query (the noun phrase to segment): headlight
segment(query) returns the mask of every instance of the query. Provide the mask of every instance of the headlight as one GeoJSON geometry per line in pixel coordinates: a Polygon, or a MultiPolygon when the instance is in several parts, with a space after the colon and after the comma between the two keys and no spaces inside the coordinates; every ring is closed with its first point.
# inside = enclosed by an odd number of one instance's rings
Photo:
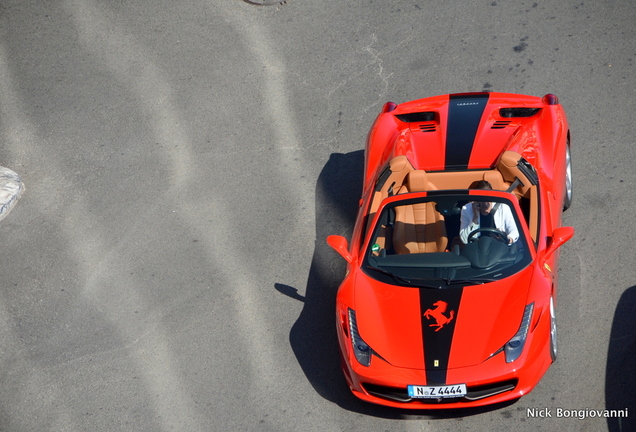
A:
{"type": "Polygon", "coordinates": [[[349,308],[348,313],[350,338],[355,356],[359,363],[366,367],[370,365],[372,349],[363,341],[358,332],[355,312],[349,308]]]}
{"type": "Polygon", "coordinates": [[[506,363],[510,363],[518,359],[522,352],[527,336],[532,316],[534,306],[534,302],[526,306],[524,312],[521,324],[518,331],[504,346],[506,363]]]}

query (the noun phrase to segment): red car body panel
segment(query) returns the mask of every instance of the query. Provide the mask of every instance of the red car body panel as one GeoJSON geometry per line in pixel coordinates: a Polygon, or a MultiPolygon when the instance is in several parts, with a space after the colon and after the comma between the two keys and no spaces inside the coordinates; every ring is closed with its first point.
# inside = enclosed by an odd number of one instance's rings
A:
{"type": "MultiPolygon", "coordinates": [[[[521,274],[515,275],[512,280],[480,286],[468,287],[463,294],[459,309],[452,314],[457,317],[455,326],[454,347],[450,352],[449,369],[473,366],[483,362],[499,349],[517,332],[519,325],[518,319],[522,314],[526,303],[527,289],[519,289],[517,284],[522,285],[533,270],[530,266],[521,274]],[[474,337],[481,334],[485,337],[474,337]]],[[[418,369],[423,366],[423,338],[420,318],[425,311],[420,309],[419,292],[408,287],[391,287],[361,275],[356,282],[356,307],[366,313],[357,317],[359,330],[368,344],[389,363],[397,367],[418,369]]],[[[430,319],[431,325],[435,324],[434,319],[430,319]]]]}
{"type": "MultiPolygon", "coordinates": [[[[504,93],[471,93],[437,96],[396,105],[387,103],[370,130],[366,147],[363,194],[351,242],[333,235],[327,240],[348,262],[347,274],[338,291],[336,306],[337,331],[345,377],[354,394],[365,401],[402,408],[450,408],[485,405],[518,398],[532,390],[553,361],[551,332],[555,329],[550,304],[556,300],[558,248],[573,236],[573,228],[561,228],[561,212],[571,199],[566,193],[566,153],[569,148],[570,133],[565,113],[555,96],[537,97],[504,93]],[[381,215],[405,200],[432,200],[449,190],[461,190],[448,193],[508,202],[517,219],[521,235],[527,242],[524,251],[528,264],[506,277],[483,283],[440,289],[411,286],[370,273],[369,255],[376,233],[372,228],[383,229],[381,215]],[[410,170],[427,172],[431,190],[397,192],[398,187],[406,185],[406,177],[399,177],[397,169],[387,171],[392,162],[405,156],[410,170]],[[457,398],[412,398],[405,393],[408,386],[466,384],[467,395],[457,398]],[[520,330],[526,310],[531,310],[522,352],[509,363],[503,349],[520,330]],[[483,174],[503,178],[503,185],[513,190],[477,191],[468,189],[468,180],[483,174]],[[362,364],[354,352],[353,333],[371,348],[370,364],[362,364]],[[510,172],[521,169],[523,182],[514,184],[510,172]],[[381,183],[394,172],[396,190],[381,183]]],[[[436,253],[439,258],[453,253],[450,246],[436,253]]],[[[453,216],[448,212],[443,222],[448,227],[453,216]]]]}

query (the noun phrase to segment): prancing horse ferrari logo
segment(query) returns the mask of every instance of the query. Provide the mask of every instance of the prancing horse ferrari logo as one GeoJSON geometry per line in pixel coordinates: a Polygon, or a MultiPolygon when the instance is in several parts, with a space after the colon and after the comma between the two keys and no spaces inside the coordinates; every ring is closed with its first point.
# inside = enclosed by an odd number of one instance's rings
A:
{"type": "Polygon", "coordinates": [[[454,317],[454,312],[452,309],[449,313],[448,317],[444,315],[449,304],[441,300],[434,303],[433,306],[437,306],[433,309],[427,309],[423,315],[428,319],[435,318],[436,323],[428,325],[431,327],[438,327],[434,330],[438,331],[444,326],[452,321],[454,317]]]}

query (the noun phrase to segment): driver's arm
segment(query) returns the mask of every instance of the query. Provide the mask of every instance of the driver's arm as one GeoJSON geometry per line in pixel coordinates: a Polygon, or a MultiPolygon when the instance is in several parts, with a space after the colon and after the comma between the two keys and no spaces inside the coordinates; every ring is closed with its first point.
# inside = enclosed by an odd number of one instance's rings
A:
{"type": "Polygon", "coordinates": [[[510,243],[513,243],[517,241],[519,237],[519,233],[513,216],[509,206],[505,204],[501,206],[502,210],[501,214],[503,227],[503,230],[511,241],[510,243]]]}
{"type": "Polygon", "coordinates": [[[460,230],[459,234],[462,242],[467,245],[468,239],[468,235],[472,232],[480,227],[479,222],[479,218],[478,214],[474,212],[474,209],[472,203],[468,203],[462,207],[461,215],[460,220],[460,230]]]}

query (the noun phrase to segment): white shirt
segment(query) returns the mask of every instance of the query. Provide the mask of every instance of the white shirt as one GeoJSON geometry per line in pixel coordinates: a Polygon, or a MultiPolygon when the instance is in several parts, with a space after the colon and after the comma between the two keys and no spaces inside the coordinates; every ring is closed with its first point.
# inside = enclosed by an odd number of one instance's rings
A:
{"type": "MultiPolygon", "coordinates": [[[[495,228],[503,232],[515,243],[519,239],[519,234],[513,215],[508,205],[501,203],[495,211],[493,206],[494,213],[493,218],[495,228]]],[[[475,230],[480,228],[479,222],[481,218],[481,214],[479,212],[478,224],[473,223],[473,218],[474,216],[472,203],[468,203],[462,207],[460,223],[460,237],[463,243],[467,244],[469,234],[475,230]]]]}

